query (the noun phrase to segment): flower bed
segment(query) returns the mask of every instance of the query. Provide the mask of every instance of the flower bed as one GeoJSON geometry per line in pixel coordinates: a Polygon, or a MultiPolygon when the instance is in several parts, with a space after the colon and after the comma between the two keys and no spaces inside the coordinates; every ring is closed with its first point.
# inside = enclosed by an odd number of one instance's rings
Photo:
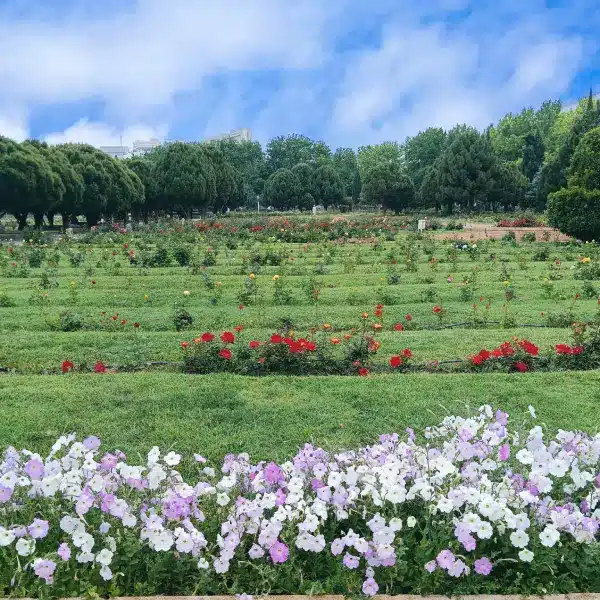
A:
{"type": "Polygon", "coordinates": [[[418,438],[409,427],[403,435],[385,434],[372,446],[333,454],[307,444],[290,461],[252,464],[247,454],[227,455],[218,472],[199,454],[188,460],[172,450],[164,454],[155,446],[141,465],[118,451],[102,453],[97,436],[77,442],[74,435],[60,437],[45,460],[39,454],[7,448],[0,466],[0,594],[40,596],[187,594],[363,593],[540,594],[599,591],[597,534],[600,526],[600,435],[560,431],[554,439],[546,439],[541,425],[526,428],[522,418],[509,427],[508,414],[485,406],[468,418],[450,417],[418,438]]]}
{"type": "Polygon", "coordinates": [[[513,220],[509,219],[503,219],[497,222],[497,227],[519,227],[523,228],[530,227],[543,227],[545,223],[532,217],[522,217],[513,220]]]}

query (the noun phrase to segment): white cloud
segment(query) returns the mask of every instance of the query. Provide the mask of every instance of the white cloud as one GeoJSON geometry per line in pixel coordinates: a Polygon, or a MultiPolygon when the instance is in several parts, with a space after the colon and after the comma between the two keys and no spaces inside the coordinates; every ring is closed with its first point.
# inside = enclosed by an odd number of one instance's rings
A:
{"type": "Polygon", "coordinates": [[[402,23],[390,26],[384,35],[380,46],[365,53],[356,61],[347,66],[340,94],[333,108],[329,137],[345,139],[350,144],[372,143],[389,139],[402,139],[430,126],[450,127],[463,122],[482,128],[511,110],[519,110],[526,105],[539,103],[548,98],[557,98],[566,91],[579,68],[584,54],[584,44],[577,34],[567,38],[558,38],[546,30],[541,22],[535,26],[528,22],[510,29],[503,35],[474,35],[467,20],[463,25],[450,29],[437,24],[414,26],[402,23]]]}
{"type": "Polygon", "coordinates": [[[136,126],[130,126],[120,130],[103,123],[91,122],[86,119],[82,119],[64,131],[50,134],[44,138],[49,144],[72,143],[87,143],[94,146],[117,146],[122,144],[131,148],[134,141],[155,138],[162,140],[169,133],[166,125],[155,127],[150,127],[142,125],[136,126]]]}
{"type": "Polygon", "coordinates": [[[138,3],[134,12],[116,14],[113,18],[92,22],[83,21],[80,16],[53,24],[32,21],[2,22],[0,26],[0,80],[7,93],[25,101],[40,102],[61,102],[101,96],[114,105],[127,107],[168,102],[175,92],[198,87],[204,76],[225,71],[272,68],[300,68],[313,63],[322,52],[320,31],[327,13],[319,8],[316,2],[286,3],[275,0],[222,0],[217,3],[206,0],[146,0],[138,3]]]}
{"type": "MultiPolygon", "coordinates": [[[[219,0],[130,0],[92,21],[80,11],[51,21],[32,9],[26,19],[0,13],[0,96],[5,106],[18,107],[17,115],[28,114],[32,107],[95,100],[104,103],[104,112],[96,123],[83,118],[64,131],[45,136],[51,141],[86,141],[96,145],[112,145],[138,138],[158,137],[169,128],[190,139],[239,127],[250,127],[262,141],[274,135],[296,131],[340,145],[353,146],[409,136],[429,126],[451,127],[459,121],[483,127],[507,112],[565,93],[590,49],[575,25],[586,24],[594,34],[592,23],[600,16],[595,0],[574,0],[567,10],[547,10],[544,0],[505,0],[495,3],[470,3],[466,0],[432,0],[418,4],[407,0],[378,0],[370,4],[357,0],[219,0]],[[260,77],[269,75],[279,83],[265,85],[260,77]]],[[[17,138],[27,136],[27,120],[0,109],[0,126],[17,138]]]]}
{"type": "Polygon", "coordinates": [[[3,112],[0,108],[0,135],[14,140],[20,142],[28,138],[29,133],[27,123],[27,119],[22,115],[17,114],[13,112],[3,112]]]}

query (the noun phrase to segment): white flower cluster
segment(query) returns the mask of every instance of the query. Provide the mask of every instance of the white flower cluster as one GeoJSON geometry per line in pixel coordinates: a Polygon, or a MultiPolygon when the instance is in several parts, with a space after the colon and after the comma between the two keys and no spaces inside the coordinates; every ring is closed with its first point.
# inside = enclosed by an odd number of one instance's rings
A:
{"type": "Polygon", "coordinates": [[[540,425],[523,434],[508,432],[508,414],[483,406],[472,418],[448,417],[437,427],[427,429],[421,444],[410,428],[402,441],[397,434],[382,435],[377,445],[333,455],[307,444],[290,462],[251,464],[248,455],[226,456],[219,477],[200,455],[195,455],[196,481],[186,482],[178,469],[183,457],[172,451],[162,457],[159,447],[151,448],[145,465],[129,465],[123,452],[100,453],[100,440],[92,436],[78,443],[73,436],[60,437],[47,459],[26,450],[7,449],[0,464],[0,548],[0,564],[26,556],[29,570],[50,585],[57,569],[92,569],[105,581],[114,577],[110,566],[120,558],[117,540],[129,538],[157,553],[173,553],[190,559],[201,572],[227,573],[237,564],[263,560],[275,565],[326,551],[348,569],[364,572],[363,593],[376,594],[378,571],[396,565],[399,544],[432,536],[430,524],[435,519],[438,528],[451,531],[423,567],[429,574],[441,569],[450,577],[489,576],[495,564],[485,555],[493,542],[496,556],[531,564],[538,548],[551,549],[562,543],[590,544],[596,541],[600,520],[599,498],[600,436],[591,437],[582,433],[561,431],[547,443],[540,425]]]}

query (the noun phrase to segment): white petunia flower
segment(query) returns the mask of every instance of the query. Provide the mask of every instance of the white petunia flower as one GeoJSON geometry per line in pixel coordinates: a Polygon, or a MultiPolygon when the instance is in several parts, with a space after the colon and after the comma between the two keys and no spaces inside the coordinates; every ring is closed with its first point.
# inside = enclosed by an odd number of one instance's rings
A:
{"type": "Polygon", "coordinates": [[[547,547],[553,547],[560,538],[560,534],[555,528],[550,526],[546,526],[539,536],[541,544],[547,547]]]}
{"type": "Polygon", "coordinates": [[[7,546],[11,544],[15,540],[15,536],[13,532],[0,526],[0,547],[7,546]]]}
{"type": "Polygon", "coordinates": [[[529,542],[529,535],[525,531],[519,530],[513,531],[510,536],[510,539],[513,546],[519,548],[525,548],[529,542]]]}
{"type": "Polygon", "coordinates": [[[99,564],[107,566],[111,563],[113,556],[113,552],[105,548],[96,554],[96,560],[99,564]]]}
{"type": "Polygon", "coordinates": [[[532,562],[532,561],[534,557],[534,553],[528,549],[522,549],[518,554],[519,557],[521,561],[526,562],[532,562]]]}
{"type": "Polygon", "coordinates": [[[35,548],[35,540],[31,539],[19,538],[15,546],[17,553],[21,556],[29,556],[34,552],[35,548]]]}
{"type": "Polygon", "coordinates": [[[166,464],[170,466],[175,466],[179,464],[181,460],[181,455],[178,454],[172,451],[165,455],[164,459],[163,459],[166,464]]]}

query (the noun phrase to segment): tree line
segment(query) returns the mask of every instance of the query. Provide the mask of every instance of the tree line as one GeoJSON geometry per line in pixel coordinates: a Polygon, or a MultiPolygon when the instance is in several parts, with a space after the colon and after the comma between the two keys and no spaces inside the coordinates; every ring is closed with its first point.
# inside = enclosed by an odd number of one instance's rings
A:
{"type": "Polygon", "coordinates": [[[37,226],[59,214],[67,224],[81,214],[91,226],[102,218],[122,218],[129,212],[142,219],[167,212],[189,216],[192,210],[218,212],[239,207],[271,206],[277,210],[309,210],[315,205],[346,207],[360,203],[379,205],[393,211],[430,209],[445,213],[524,209],[545,210],[549,202],[556,207],[575,202],[588,204],[596,198],[597,181],[588,173],[597,162],[597,141],[586,136],[600,124],[600,104],[589,95],[574,110],[563,111],[559,101],[545,101],[538,109],[527,108],[516,114],[510,113],[483,131],[461,124],[448,131],[431,127],[400,143],[393,141],[353,149],[339,148],[333,152],[325,143],[295,134],[273,138],[263,150],[259,142],[226,140],[206,143],[175,142],[157,147],[151,153],[120,160],[86,144],[65,144],[53,146],[34,140],[18,143],[0,136],[0,213],[12,213],[22,228],[31,213],[37,226]]]}

